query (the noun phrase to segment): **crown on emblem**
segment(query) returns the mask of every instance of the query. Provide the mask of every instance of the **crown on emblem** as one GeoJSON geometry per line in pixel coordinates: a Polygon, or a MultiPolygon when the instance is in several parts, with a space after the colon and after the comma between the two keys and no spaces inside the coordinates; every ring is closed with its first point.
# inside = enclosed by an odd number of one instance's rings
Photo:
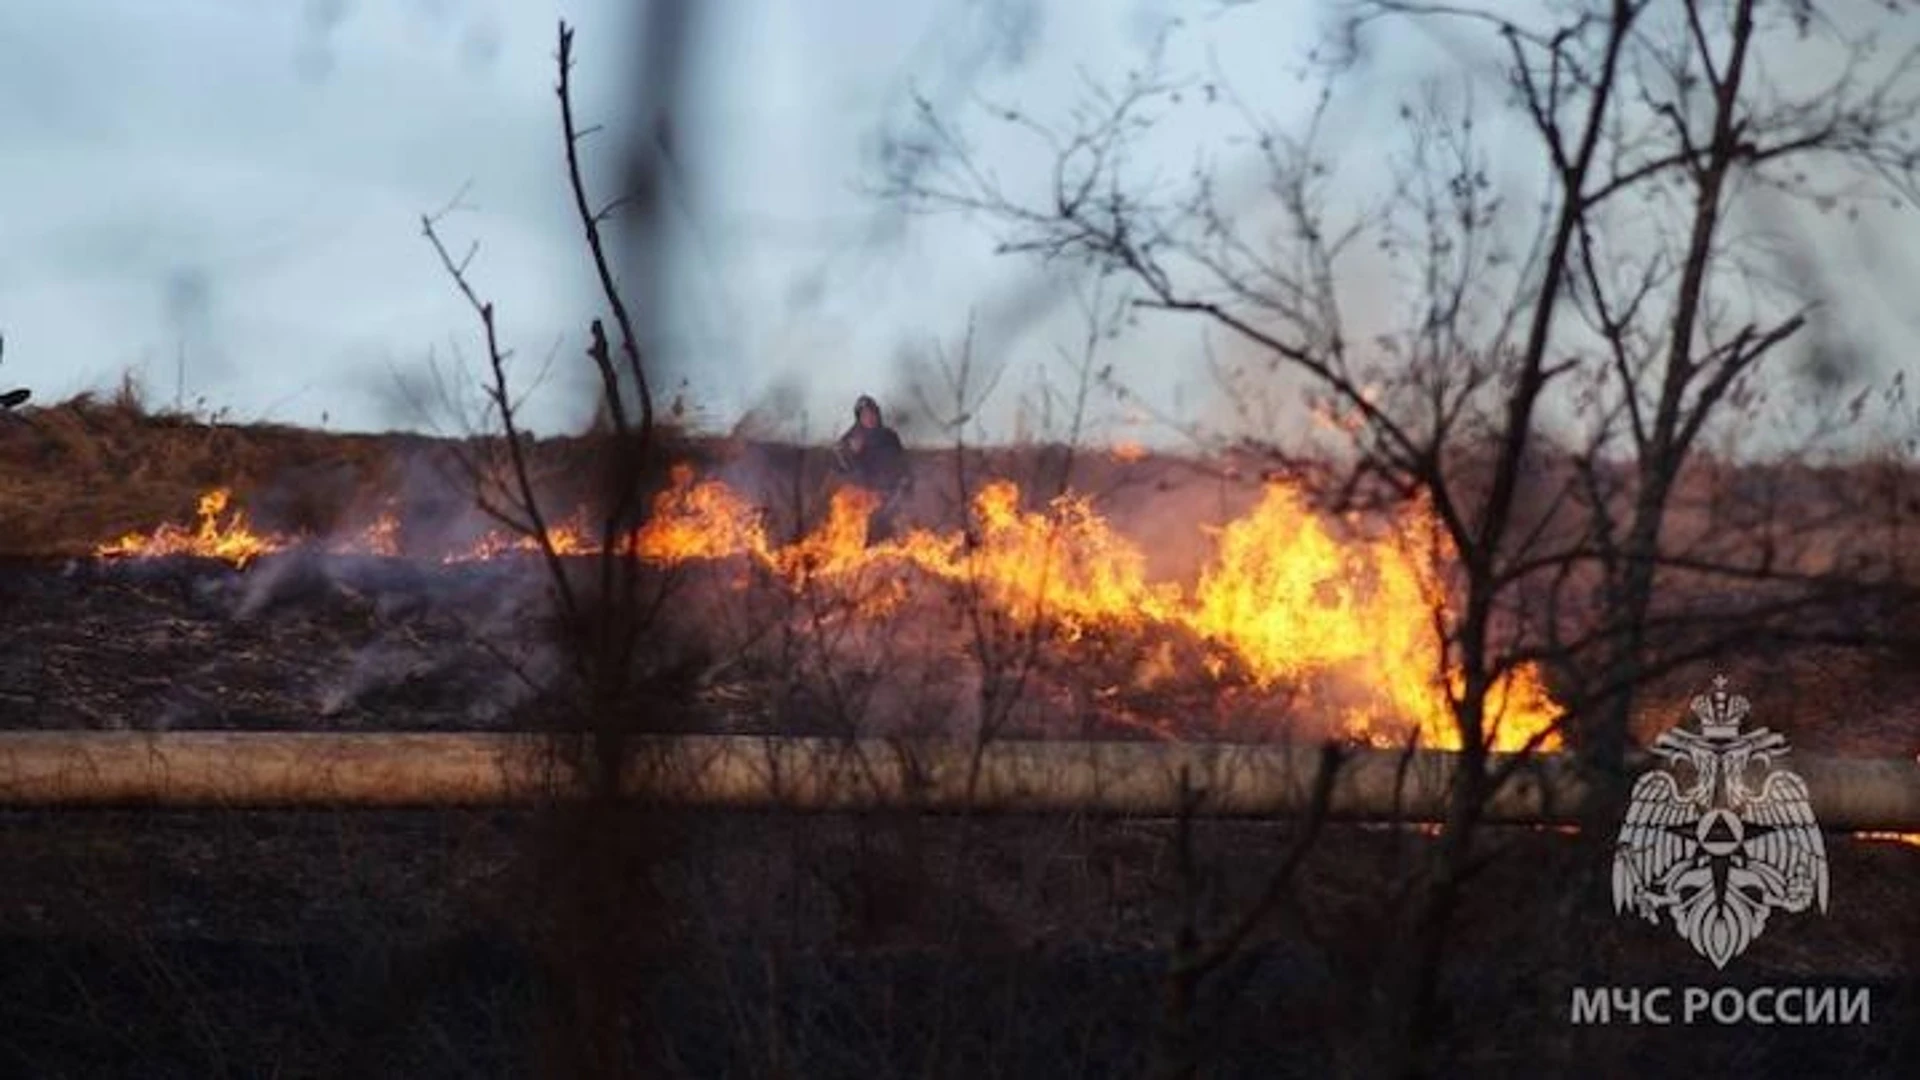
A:
{"type": "Polygon", "coordinates": [[[1751,703],[1744,696],[1728,692],[1727,687],[1729,681],[1725,675],[1717,675],[1713,680],[1713,691],[1692,698],[1692,710],[1700,722],[1701,733],[1709,739],[1728,739],[1738,735],[1741,722],[1751,710],[1751,703]]]}

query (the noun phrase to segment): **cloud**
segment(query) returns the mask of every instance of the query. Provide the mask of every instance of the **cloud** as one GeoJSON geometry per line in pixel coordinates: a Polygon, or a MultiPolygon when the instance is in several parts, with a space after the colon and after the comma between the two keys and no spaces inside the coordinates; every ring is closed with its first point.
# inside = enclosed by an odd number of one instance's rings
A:
{"type": "MultiPolygon", "coordinates": [[[[596,193],[619,192],[617,134],[636,110],[629,0],[305,0],[299,5],[21,1],[0,5],[0,120],[13,154],[0,178],[0,330],[9,335],[9,372],[52,394],[63,385],[105,385],[143,356],[170,375],[176,343],[189,341],[193,396],[247,415],[280,406],[285,419],[377,427],[409,419],[382,399],[397,367],[410,368],[456,341],[477,361],[473,320],[418,235],[418,219],[469,182],[474,211],[448,223],[455,250],[477,239],[476,284],[494,302],[528,379],[557,340],[556,374],[539,407],[558,424],[575,420],[584,328],[600,305],[564,183],[553,88],[554,22],[563,14],[580,25],[579,114],[608,133],[586,144],[596,193]]],[[[979,219],[910,216],[868,190],[889,169],[912,177],[939,163],[918,135],[909,86],[978,139],[984,162],[1015,186],[1046,179],[1046,148],[1003,137],[981,119],[984,104],[1008,104],[1063,121],[1091,81],[1112,83],[1188,8],[1157,0],[1102,6],[1065,0],[770,4],[760,0],[699,0],[703,40],[675,128],[675,152],[662,223],[671,262],[660,281],[627,280],[660,330],[664,387],[684,379],[725,424],[751,406],[839,421],[854,393],[900,386],[899,357],[956,340],[974,316],[980,356],[1021,379],[1082,338],[1074,272],[993,254],[993,238],[979,219]]],[[[1242,94],[1284,126],[1305,92],[1284,64],[1322,8],[1271,3],[1190,20],[1168,47],[1175,71],[1204,71],[1214,51],[1242,94]]],[[[1878,294],[1905,273],[1903,227],[1884,223],[1861,234],[1819,226],[1808,247],[1835,313],[1826,334],[1878,364],[1892,362],[1912,306],[1878,294]]],[[[1460,65],[1451,40],[1379,34],[1367,59],[1379,81],[1332,125],[1358,184],[1374,160],[1379,122],[1434,64],[1460,65]]],[[[1148,318],[1109,350],[1126,381],[1164,408],[1205,375],[1198,328],[1188,320],[1148,318]]],[[[1141,167],[1169,185],[1183,182],[1196,154],[1238,182],[1240,163],[1217,115],[1191,110],[1199,127],[1156,137],[1141,167]]],[[[1391,315],[1392,281],[1366,268],[1353,277],[1357,321],[1391,315]]],[[[1497,168],[1518,157],[1494,147],[1497,168]]]]}

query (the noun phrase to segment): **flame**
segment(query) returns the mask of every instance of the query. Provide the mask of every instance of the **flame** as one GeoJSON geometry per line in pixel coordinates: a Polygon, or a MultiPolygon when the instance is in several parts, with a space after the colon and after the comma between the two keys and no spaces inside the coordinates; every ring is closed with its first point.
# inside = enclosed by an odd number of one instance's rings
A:
{"type": "Polygon", "coordinates": [[[1852,833],[1853,837],[1858,840],[1891,842],[1920,847],[1920,832],[1865,831],[1852,833]]]}
{"type": "Polygon", "coordinates": [[[541,555],[549,546],[557,556],[572,557],[594,555],[601,551],[582,509],[569,520],[548,525],[545,529],[545,540],[525,532],[491,531],[483,535],[466,550],[442,556],[441,561],[446,564],[486,561],[514,555],[541,555]]]}
{"type": "MultiPolygon", "coordinates": [[[[1423,510],[1383,538],[1337,539],[1330,522],[1310,511],[1297,489],[1271,482],[1254,511],[1220,531],[1217,559],[1202,574],[1186,622],[1201,635],[1229,646],[1262,686],[1334,673],[1363,699],[1340,710],[1349,733],[1380,742],[1373,717],[1384,711],[1415,720],[1423,742],[1433,745],[1454,741],[1455,726],[1450,698],[1465,689],[1458,674],[1443,681],[1439,634],[1433,615],[1447,603],[1437,569],[1445,544],[1436,522],[1423,510]]],[[[1556,710],[1535,668],[1525,666],[1496,684],[1486,703],[1493,750],[1518,750],[1549,724],[1556,710]]],[[[1541,740],[1542,747],[1557,745],[1550,735],[1541,740]]]]}
{"type": "Polygon", "coordinates": [[[1147,583],[1144,553],[1113,531],[1083,497],[1064,495],[1052,501],[1045,512],[1021,512],[1019,488],[1009,481],[994,481],[983,486],[973,502],[979,532],[970,546],[963,537],[940,537],[924,532],[912,532],[897,547],[899,553],[933,574],[951,581],[977,583],[992,602],[1023,617],[1055,620],[1071,635],[1094,625],[1127,625],[1172,621],[1177,611],[1178,587],[1147,583]]]}
{"type": "MultiPolygon", "coordinates": [[[[1036,511],[1023,510],[1019,486],[1003,479],[983,485],[972,502],[973,528],[965,533],[914,530],[880,544],[867,543],[875,498],[854,488],[835,493],[824,522],[794,543],[775,544],[754,504],[718,480],[699,481],[685,465],[677,466],[645,525],[619,540],[616,550],[664,565],[745,557],[791,584],[822,583],[846,590],[860,616],[894,609],[907,595],[905,569],[964,588],[1015,617],[1047,625],[1069,642],[1096,631],[1183,631],[1206,645],[1196,676],[1299,688],[1310,705],[1333,716],[1350,736],[1378,744],[1399,744],[1409,725],[1425,746],[1459,748],[1453,705],[1465,680],[1444,661],[1437,617],[1448,603],[1442,570],[1452,554],[1432,514],[1420,511],[1371,532],[1313,511],[1298,488],[1275,480],[1249,514],[1214,531],[1217,552],[1191,588],[1150,579],[1144,552],[1077,495],[1062,495],[1036,511]]],[[[204,554],[244,564],[289,542],[254,534],[238,511],[222,522],[229,496],[223,488],[202,498],[198,528],[163,527],[148,537],[131,535],[97,550],[102,555],[204,554]]],[[[1498,681],[1488,696],[1485,742],[1493,750],[1556,749],[1558,712],[1536,667],[1520,666],[1498,681]]],[[[542,551],[538,538],[496,531],[443,561],[464,562],[542,551]]],[[[583,514],[549,527],[546,540],[559,555],[592,555],[602,550],[583,514]]],[[[349,547],[376,554],[397,553],[397,522],[386,514],[349,547]]],[[[1170,652],[1146,654],[1139,678],[1150,684],[1173,677],[1170,652]]]]}
{"type": "Polygon", "coordinates": [[[683,464],[673,467],[671,487],[656,498],[654,515],[636,536],[634,544],[640,557],[663,562],[725,558],[744,552],[763,557],[770,551],[763,528],[751,504],[717,480],[694,484],[692,470],[683,464]]]}
{"type": "Polygon", "coordinates": [[[362,532],[357,538],[335,545],[334,551],[349,554],[363,553],[379,557],[396,558],[400,556],[399,534],[400,526],[399,519],[390,510],[383,513],[362,532]]]}
{"type": "Polygon", "coordinates": [[[146,536],[133,532],[96,548],[95,554],[104,557],[134,557],[193,556],[218,559],[243,567],[259,556],[281,549],[287,545],[283,539],[255,534],[242,511],[235,510],[223,521],[231,496],[230,489],[218,488],[203,494],[198,501],[197,525],[189,527],[166,524],[146,536]]]}
{"type": "MultiPolygon", "coordinates": [[[[827,517],[814,531],[793,544],[770,554],[769,559],[783,574],[796,579],[845,577],[876,562],[866,554],[870,516],[879,503],[871,493],[850,488],[836,491],[831,498],[827,517]]],[[[760,536],[743,527],[749,536],[760,536]]],[[[748,548],[750,553],[762,553],[748,548]]]]}
{"type": "MultiPolygon", "coordinates": [[[[1348,538],[1308,507],[1298,490],[1273,482],[1253,512],[1218,531],[1218,552],[1192,591],[1148,578],[1144,553],[1076,495],[1055,498],[1042,511],[1023,511],[1018,485],[1002,480],[984,484],[973,500],[974,530],[970,536],[916,530],[882,544],[866,544],[872,497],[851,488],[835,494],[824,523],[794,544],[772,548],[749,503],[717,481],[694,483],[690,471],[676,471],[674,485],[656,499],[654,516],[635,541],[642,557],[666,563],[747,555],[791,581],[848,582],[878,568],[910,566],[926,575],[979,590],[983,599],[1018,617],[1049,621],[1068,641],[1096,629],[1185,629],[1224,652],[1204,662],[1209,677],[1225,680],[1233,663],[1258,685],[1332,683],[1326,700],[1350,735],[1381,745],[1401,741],[1388,717],[1411,722],[1424,745],[1458,749],[1452,702],[1464,686],[1457,672],[1443,678],[1436,612],[1446,603],[1441,575],[1444,539],[1430,515],[1419,514],[1378,538],[1348,538]]],[[[1487,702],[1487,743],[1493,750],[1557,749],[1556,708],[1536,667],[1518,667],[1496,683],[1487,702]]]]}

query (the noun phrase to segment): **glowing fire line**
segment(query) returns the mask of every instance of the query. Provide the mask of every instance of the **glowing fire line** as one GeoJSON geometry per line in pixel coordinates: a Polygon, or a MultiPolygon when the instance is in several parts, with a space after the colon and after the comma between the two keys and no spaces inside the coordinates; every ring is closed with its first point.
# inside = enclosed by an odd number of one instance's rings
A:
{"type": "Polygon", "coordinates": [[[230,490],[216,489],[201,496],[198,503],[196,527],[163,525],[147,536],[132,532],[97,548],[94,554],[104,557],[161,557],[173,555],[189,555],[220,559],[242,567],[262,555],[286,546],[276,539],[255,533],[241,511],[236,510],[224,518],[230,498],[230,490]]]}
{"type": "MultiPolygon", "coordinates": [[[[1342,537],[1291,488],[1271,484],[1253,512],[1217,530],[1217,554],[1192,589],[1148,579],[1144,553],[1077,496],[1063,496],[1042,512],[1022,511],[1018,486],[1002,480],[984,485],[974,498],[974,535],[913,530],[890,542],[867,546],[871,498],[853,489],[836,493],[823,524],[793,544],[775,545],[751,502],[719,481],[698,481],[681,465],[644,526],[617,547],[663,565],[748,557],[791,583],[845,581],[869,569],[909,567],[935,579],[974,586],[990,602],[1021,618],[1045,620],[1070,639],[1094,628],[1184,630],[1226,655],[1255,686],[1300,685],[1321,676],[1353,691],[1324,703],[1350,733],[1382,744],[1399,741],[1379,719],[1392,715],[1413,723],[1426,746],[1458,747],[1448,692],[1461,689],[1457,675],[1442,682],[1433,614],[1446,602],[1438,568],[1442,545],[1432,520],[1418,514],[1376,538],[1342,537]]],[[[98,549],[100,556],[202,555],[240,564],[301,541],[256,533],[220,489],[202,498],[196,527],[165,526],[148,536],[130,535],[98,549]]],[[[1551,728],[1558,711],[1536,669],[1522,666],[1499,683],[1488,701],[1493,749],[1557,748],[1551,728]]],[[[542,550],[534,537],[491,533],[444,562],[481,560],[542,550]]],[[[388,516],[333,551],[394,555],[398,525],[388,516]]],[[[547,539],[558,554],[591,556],[600,550],[583,521],[551,527],[547,539]]],[[[905,595],[900,588],[865,602],[862,612],[877,615],[905,595]]],[[[1223,677],[1227,661],[1215,656],[1208,671],[1223,677]]]]}
{"type": "Polygon", "coordinates": [[[1881,842],[1892,842],[1916,847],[1920,847],[1920,832],[1910,832],[1906,833],[1886,831],[1853,832],[1853,837],[1858,840],[1881,842]]]}

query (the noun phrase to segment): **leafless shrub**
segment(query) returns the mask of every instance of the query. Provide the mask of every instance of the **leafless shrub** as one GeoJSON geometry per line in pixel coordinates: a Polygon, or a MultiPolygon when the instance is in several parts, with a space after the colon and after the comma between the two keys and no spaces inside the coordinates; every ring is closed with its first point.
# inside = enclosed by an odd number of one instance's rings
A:
{"type": "MultiPolygon", "coordinates": [[[[1615,821],[1636,688],[1743,643],[1885,640],[1888,624],[1861,611],[1904,600],[1884,557],[1789,569],[1767,545],[1730,544],[1715,520],[1684,530],[1679,499],[1705,432],[1754,416],[1763,361],[1804,330],[1818,307],[1761,254],[1744,197],[1760,186],[1823,206],[1913,192],[1920,156],[1902,122],[1914,105],[1913,54],[1880,63],[1869,30],[1809,5],[1601,2],[1558,5],[1525,19],[1499,6],[1377,2],[1352,5],[1320,100],[1301,134],[1278,130],[1221,79],[1168,76],[1158,53],[1117,86],[1095,88],[1064,126],[1009,108],[991,114],[1051,155],[1051,174],[1028,188],[1003,184],[952,117],[921,100],[921,153],[881,188],[910,207],[976,214],[1010,254],[1080,263],[1135,285],[1138,308],[1192,316],[1230,339],[1246,360],[1220,368],[1277,464],[1330,456],[1345,468],[1321,487],[1331,504],[1431,514],[1448,568],[1450,606],[1436,612],[1437,667],[1450,678],[1462,767],[1453,807],[1391,936],[1367,1067],[1400,1076],[1432,1045],[1437,980],[1463,887],[1482,864],[1478,810],[1525,761],[1488,754],[1494,693],[1522,665],[1546,664],[1565,710],[1564,730],[1601,778],[1593,823],[1615,821]],[[1343,207],[1330,198],[1337,167],[1319,147],[1339,83],[1375,25],[1411,20],[1487,33],[1508,108],[1494,123],[1533,141],[1545,190],[1534,218],[1496,187],[1484,141],[1485,101],[1436,83],[1399,111],[1408,137],[1380,200],[1343,207]],[[1264,196],[1250,203],[1225,172],[1199,165],[1183,187],[1162,183],[1144,160],[1148,138],[1186,95],[1241,114],[1264,196]],[[1372,328],[1349,319],[1350,271],[1368,242],[1400,258],[1408,318],[1372,328]],[[1830,83],[1807,91],[1760,72],[1763,47],[1826,49],[1830,83]],[[1275,417],[1319,416],[1334,435],[1281,437],[1275,417]],[[1717,610],[1696,602],[1717,590],[1738,600],[1717,610]]],[[[1833,430],[1822,413],[1800,412],[1812,439],[1833,430]]]]}

